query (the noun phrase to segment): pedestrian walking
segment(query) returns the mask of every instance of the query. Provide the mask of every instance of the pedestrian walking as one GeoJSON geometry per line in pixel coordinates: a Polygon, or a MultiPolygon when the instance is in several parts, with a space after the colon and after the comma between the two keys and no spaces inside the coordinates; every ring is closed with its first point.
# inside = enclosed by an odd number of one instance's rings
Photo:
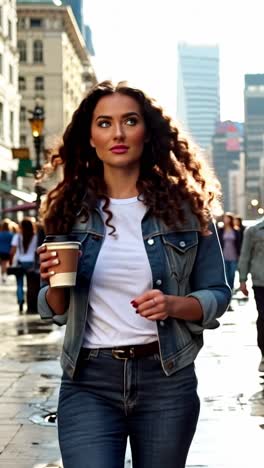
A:
{"type": "Polygon", "coordinates": [[[218,230],[219,238],[223,253],[227,279],[229,286],[233,292],[234,284],[235,274],[237,270],[238,263],[241,247],[242,234],[240,229],[236,227],[234,220],[234,215],[229,212],[225,212],[223,219],[223,226],[219,227],[218,230]]]}
{"type": "Polygon", "coordinates": [[[258,222],[252,226],[247,227],[244,232],[242,247],[239,262],[239,266],[240,288],[246,297],[249,294],[247,284],[248,275],[250,272],[252,281],[255,300],[258,314],[256,323],[257,331],[257,343],[261,353],[261,360],[258,368],[259,372],[264,372],[264,267],[263,269],[264,261],[264,217],[258,222]]]}
{"type": "Polygon", "coordinates": [[[20,232],[14,235],[11,244],[10,256],[11,256],[10,261],[12,265],[15,256],[17,266],[20,267],[16,275],[17,287],[17,298],[19,306],[19,312],[23,312],[24,298],[24,276],[27,275],[27,272],[34,267],[35,254],[37,246],[37,237],[34,231],[34,227],[33,223],[30,218],[24,218],[20,224],[20,232]]]}
{"type": "Polygon", "coordinates": [[[243,223],[243,218],[241,216],[237,215],[235,215],[234,218],[234,224],[235,228],[236,228],[240,231],[241,235],[241,243],[242,245],[243,236],[245,229],[245,227],[243,223]]]}
{"type": "Polygon", "coordinates": [[[6,281],[7,272],[7,268],[10,262],[10,254],[11,242],[13,237],[13,233],[11,232],[10,225],[10,220],[8,219],[3,219],[0,225],[0,257],[1,273],[1,277],[2,283],[5,283],[6,281]]]}
{"type": "Polygon", "coordinates": [[[71,288],[50,288],[49,280],[58,261],[56,251],[47,251],[45,246],[39,247],[41,279],[45,282],[39,294],[39,311],[43,319],[52,317],[55,323],[67,325],[61,360],[63,370],[58,409],[58,430],[64,468],[123,468],[127,440],[129,436],[134,468],[183,468],[196,428],[200,407],[194,361],[203,344],[203,329],[215,329],[230,300],[230,290],[226,282],[221,251],[212,217],[212,213],[218,186],[200,158],[172,121],[156,103],[141,91],[121,82],[117,86],[107,81],[96,85],[80,104],[63,136],[63,144],[50,160],[54,169],[60,162],[64,169],[62,182],[48,193],[42,211],[47,234],[70,234],[82,243],[82,253],[79,259],[76,286],[71,288]]]}

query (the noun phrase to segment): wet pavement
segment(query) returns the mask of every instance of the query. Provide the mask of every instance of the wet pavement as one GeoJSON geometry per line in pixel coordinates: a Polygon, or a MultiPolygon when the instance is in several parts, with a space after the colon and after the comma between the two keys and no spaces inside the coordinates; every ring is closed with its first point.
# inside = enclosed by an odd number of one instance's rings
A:
{"type": "MultiPolygon", "coordinates": [[[[201,401],[201,412],[197,430],[189,455],[186,468],[263,468],[264,424],[264,375],[258,372],[260,353],[256,345],[256,313],[253,297],[248,301],[233,300],[234,311],[227,312],[221,320],[221,327],[217,330],[205,332],[205,344],[196,361],[196,366],[199,384],[198,388],[201,401]]],[[[41,321],[37,315],[19,315],[15,295],[15,286],[13,278],[9,277],[7,285],[0,285],[0,466],[4,468],[27,468],[62,467],[57,439],[56,422],[56,411],[61,370],[59,363],[59,357],[63,336],[63,329],[49,322],[41,321]]],[[[126,468],[132,466],[127,452],[126,468]]]]}

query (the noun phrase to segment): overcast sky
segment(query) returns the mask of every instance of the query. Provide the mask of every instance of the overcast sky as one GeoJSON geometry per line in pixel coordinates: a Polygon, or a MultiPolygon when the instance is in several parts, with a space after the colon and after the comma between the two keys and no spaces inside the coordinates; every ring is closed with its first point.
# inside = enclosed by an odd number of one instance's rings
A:
{"type": "Polygon", "coordinates": [[[177,80],[177,41],[185,41],[197,44],[219,43],[220,49],[221,119],[243,120],[243,89],[245,73],[264,73],[263,33],[264,29],[264,0],[246,0],[242,2],[229,0],[186,0],[182,1],[172,0],[84,0],[84,11],[85,19],[91,26],[96,57],[95,65],[100,79],[111,78],[115,80],[128,79],[158,99],[167,110],[175,116],[177,80]]]}

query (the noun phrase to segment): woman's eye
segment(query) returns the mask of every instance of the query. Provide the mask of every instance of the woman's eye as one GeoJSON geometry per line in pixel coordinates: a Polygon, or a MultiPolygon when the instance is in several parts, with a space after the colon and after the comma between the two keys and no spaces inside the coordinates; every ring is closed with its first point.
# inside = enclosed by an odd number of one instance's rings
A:
{"type": "Polygon", "coordinates": [[[108,128],[110,126],[110,122],[106,121],[99,121],[98,124],[99,127],[104,128],[108,128]]]}
{"type": "Polygon", "coordinates": [[[126,121],[126,122],[129,126],[133,126],[137,124],[137,119],[135,118],[128,118],[126,121]]]}

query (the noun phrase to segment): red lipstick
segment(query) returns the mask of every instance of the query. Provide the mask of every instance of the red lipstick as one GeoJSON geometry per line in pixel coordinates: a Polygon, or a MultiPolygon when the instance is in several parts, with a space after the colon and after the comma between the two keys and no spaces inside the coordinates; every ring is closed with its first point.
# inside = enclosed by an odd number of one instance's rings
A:
{"type": "Polygon", "coordinates": [[[119,154],[123,154],[127,152],[129,148],[128,146],[124,145],[116,145],[110,148],[110,149],[112,153],[119,154]]]}

